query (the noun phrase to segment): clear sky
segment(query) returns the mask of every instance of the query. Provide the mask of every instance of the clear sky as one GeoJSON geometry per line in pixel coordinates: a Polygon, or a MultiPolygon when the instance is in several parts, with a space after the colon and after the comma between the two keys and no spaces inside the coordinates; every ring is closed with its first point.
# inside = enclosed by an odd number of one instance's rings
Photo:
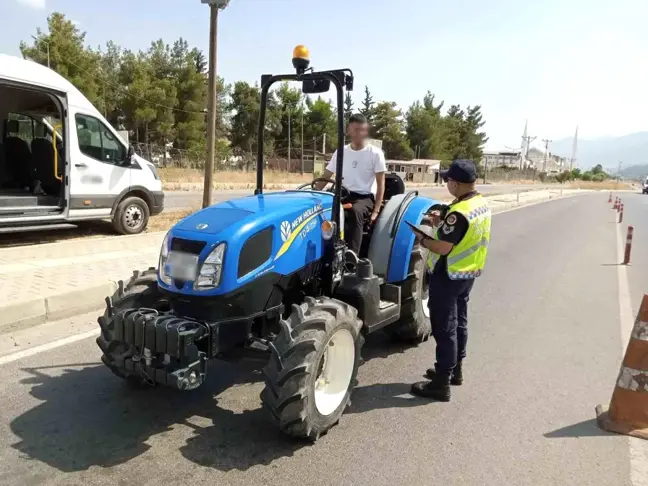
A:
{"type": "MultiPolygon", "coordinates": [[[[448,104],[482,104],[490,147],[519,146],[525,120],[529,119],[529,135],[553,139],[572,136],[578,123],[580,138],[615,136],[648,129],[648,26],[648,0],[399,0],[233,0],[220,17],[218,73],[228,81],[238,80],[257,81],[262,73],[290,72],[292,47],[305,43],[311,50],[312,65],[318,68],[352,67],[356,76],[355,102],[361,101],[363,85],[368,84],[376,100],[395,100],[403,109],[430,90],[448,104]]],[[[96,46],[110,39],[129,49],[144,49],[157,37],[169,42],[183,36],[193,46],[208,50],[208,8],[197,0],[0,0],[3,21],[0,31],[0,53],[19,54],[18,43],[46,25],[46,15],[59,10],[87,32],[87,42],[96,46]]]]}

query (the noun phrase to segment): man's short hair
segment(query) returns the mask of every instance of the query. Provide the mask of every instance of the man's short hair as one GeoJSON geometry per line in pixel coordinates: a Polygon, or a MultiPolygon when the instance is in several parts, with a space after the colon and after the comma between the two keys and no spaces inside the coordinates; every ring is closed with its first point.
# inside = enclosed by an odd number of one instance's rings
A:
{"type": "Polygon", "coordinates": [[[359,114],[353,114],[349,119],[349,124],[356,123],[363,124],[367,124],[368,122],[367,118],[363,115],[358,113],[359,114]]]}

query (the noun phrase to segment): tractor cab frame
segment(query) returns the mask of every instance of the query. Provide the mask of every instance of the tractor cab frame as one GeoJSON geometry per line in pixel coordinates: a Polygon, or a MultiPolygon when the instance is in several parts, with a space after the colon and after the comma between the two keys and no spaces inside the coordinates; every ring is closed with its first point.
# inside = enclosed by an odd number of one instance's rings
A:
{"type": "Polygon", "coordinates": [[[343,230],[341,218],[343,179],[342,174],[343,168],[345,132],[344,109],[344,91],[353,91],[354,81],[353,72],[348,68],[315,72],[310,66],[308,49],[301,45],[294,48],[292,61],[297,74],[266,74],[261,76],[261,88],[260,109],[258,129],[256,183],[255,195],[263,194],[265,160],[264,153],[265,124],[268,98],[269,91],[275,83],[285,81],[293,81],[302,83],[302,91],[306,94],[328,92],[332,83],[336,90],[337,122],[337,153],[335,178],[333,182],[333,202],[332,206],[333,236],[327,243],[322,262],[322,291],[324,295],[332,296],[334,291],[335,275],[341,273],[346,245],[340,234],[343,230]]]}

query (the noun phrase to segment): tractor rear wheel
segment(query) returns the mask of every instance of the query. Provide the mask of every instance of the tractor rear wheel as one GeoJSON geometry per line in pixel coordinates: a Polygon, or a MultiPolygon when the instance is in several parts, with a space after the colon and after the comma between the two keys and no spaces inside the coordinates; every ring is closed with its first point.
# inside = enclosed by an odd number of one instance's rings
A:
{"type": "Polygon", "coordinates": [[[414,244],[410,260],[407,279],[401,284],[401,318],[392,326],[394,338],[403,341],[420,343],[428,340],[431,333],[431,324],[428,305],[428,284],[426,268],[429,251],[418,243],[414,244]]]}
{"type": "Polygon", "coordinates": [[[123,342],[114,341],[113,336],[115,325],[114,318],[121,311],[133,308],[147,308],[165,311],[168,307],[168,303],[159,290],[157,284],[157,270],[152,267],[143,272],[135,271],[132,276],[127,282],[119,281],[118,288],[112,297],[107,297],[107,307],[103,315],[97,319],[102,332],[96,341],[103,353],[101,360],[117,376],[127,380],[132,383],[141,383],[145,381],[142,377],[130,374],[125,371],[124,363],[125,359],[133,355],[134,349],[123,342]]]}
{"type": "Polygon", "coordinates": [[[273,344],[271,358],[264,371],[266,385],[261,394],[262,403],[272,414],[282,431],[291,436],[315,441],[337,423],[349,403],[352,390],[356,383],[361,350],[364,340],[360,332],[363,323],[357,318],[357,310],[342,302],[328,298],[307,298],[305,303],[300,306],[295,305],[289,318],[281,321],[281,331],[273,344]]]}

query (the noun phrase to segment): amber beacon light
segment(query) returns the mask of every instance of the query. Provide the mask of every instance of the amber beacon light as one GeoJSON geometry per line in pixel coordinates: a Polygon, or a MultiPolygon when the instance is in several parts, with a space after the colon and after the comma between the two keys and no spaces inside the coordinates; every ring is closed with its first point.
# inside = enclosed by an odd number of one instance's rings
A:
{"type": "Polygon", "coordinates": [[[310,62],[310,54],[308,48],[303,45],[299,45],[294,48],[292,62],[298,74],[303,74],[309,66],[310,62]]]}

